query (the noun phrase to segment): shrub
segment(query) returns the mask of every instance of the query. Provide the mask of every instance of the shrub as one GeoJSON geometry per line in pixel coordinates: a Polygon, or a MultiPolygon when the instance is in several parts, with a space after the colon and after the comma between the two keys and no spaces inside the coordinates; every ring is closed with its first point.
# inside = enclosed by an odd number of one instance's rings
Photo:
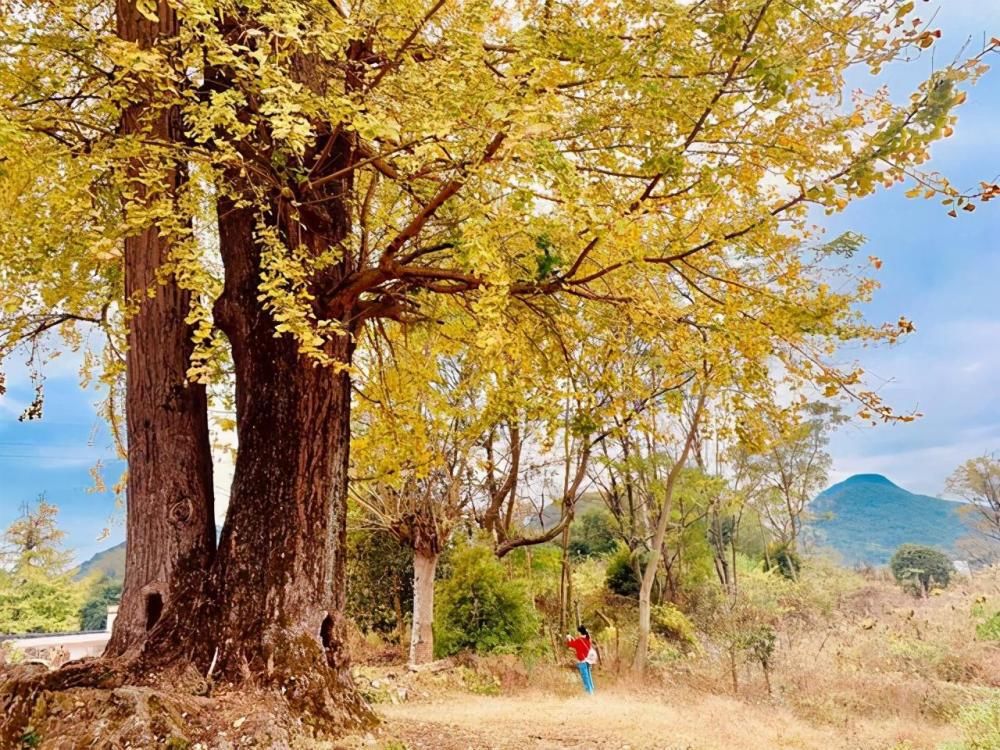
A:
{"type": "Polygon", "coordinates": [[[765,570],[777,570],[781,575],[790,580],[796,580],[802,567],[801,558],[788,544],[780,543],[775,543],[768,546],[765,558],[765,570]]]}
{"type": "Polygon", "coordinates": [[[614,552],[617,547],[611,516],[606,512],[599,510],[593,510],[586,513],[572,523],[570,530],[569,550],[574,557],[604,557],[614,552]]]}
{"type": "MultiPolygon", "coordinates": [[[[540,545],[535,547],[524,547],[516,549],[503,558],[503,565],[507,570],[507,578],[516,578],[520,580],[529,599],[543,618],[558,617],[560,605],[559,598],[562,563],[562,551],[557,545],[540,545]]],[[[439,581],[450,577],[449,573],[441,572],[439,567],[439,581]]]]}
{"type": "Polygon", "coordinates": [[[976,629],[977,637],[981,640],[996,641],[1000,641],[1000,610],[977,625],[976,629]]]}
{"type": "Polygon", "coordinates": [[[521,582],[507,580],[503,567],[487,548],[474,546],[458,548],[452,557],[450,578],[439,583],[436,600],[435,633],[435,649],[438,656],[451,655],[463,650],[471,650],[483,653],[516,651],[528,643],[538,634],[537,619],[521,582]]]}
{"type": "Polygon", "coordinates": [[[918,545],[904,544],[897,549],[890,561],[890,568],[896,581],[905,588],[918,595],[927,593],[933,586],[946,587],[955,569],[947,556],[932,548],[918,545]]]}
{"type": "MultiPolygon", "coordinates": [[[[596,559],[584,559],[571,566],[572,586],[571,594],[583,623],[592,629],[601,626],[605,619],[597,613],[616,615],[616,602],[609,600],[606,587],[606,567],[603,561],[596,559]]],[[[558,606],[546,615],[550,621],[558,619],[558,606]]]]}
{"type": "Polygon", "coordinates": [[[698,648],[698,643],[695,628],[691,621],[676,607],[669,603],[652,607],[651,614],[651,624],[653,632],[659,635],[682,644],[687,647],[698,648]]]}
{"type": "Polygon", "coordinates": [[[665,666],[683,659],[685,655],[674,643],[663,640],[654,633],[649,636],[648,647],[648,661],[650,666],[659,667],[665,666]]]}
{"type": "MultiPolygon", "coordinates": [[[[347,612],[363,633],[376,632],[382,635],[397,634],[404,628],[406,619],[412,608],[413,553],[386,532],[352,531],[348,536],[347,575],[347,612]]],[[[439,576],[443,566],[439,563],[439,576]]]]}
{"type": "Polygon", "coordinates": [[[622,546],[615,555],[609,560],[606,571],[606,585],[609,591],[623,597],[637,598],[640,590],[640,581],[636,574],[633,564],[630,551],[622,546]]]}
{"type": "Polygon", "coordinates": [[[946,654],[942,647],[934,643],[898,634],[890,634],[887,652],[898,662],[898,666],[907,672],[914,674],[921,674],[926,676],[936,674],[938,665],[946,654]]]}
{"type": "Polygon", "coordinates": [[[994,699],[973,704],[962,709],[958,714],[957,723],[963,729],[964,741],[958,744],[947,746],[947,750],[997,750],[1000,746],[1000,699],[994,699]]]}
{"type": "Polygon", "coordinates": [[[741,634],[740,643],[743,649],[755,662],[759,663],[765,672],[765,675],[769,673],[777,640],[777,636],[773,627],[768,624],[757,624],[748,628],[741,634]]]}

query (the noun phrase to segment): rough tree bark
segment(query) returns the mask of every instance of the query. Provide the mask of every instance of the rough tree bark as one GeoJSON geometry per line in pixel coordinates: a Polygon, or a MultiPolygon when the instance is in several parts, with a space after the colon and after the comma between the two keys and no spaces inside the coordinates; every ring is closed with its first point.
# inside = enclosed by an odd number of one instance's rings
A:
{"type": "Polygon", "coordinates": [[[432,550],[416,549],[414,553],[414,593],[411,636],[409,655],[409,664],[416,665],[432,661],[434,652],[433,622],[434,614],[434,584],[439,555],[432,550]]]}
{"type": "MultiPolygon", "coordinates": [[[[346,648],[345,596],[346,504],[350,435],[351,364],[358,316],[354,298],[326,307],[322,313],[344,323],[344,335],[330,337],[324,352],[336,365],[321,366],[302,352],[292,336],[277,336],[276,323],[260,298],[261,248],[254,235],[260,209],[242,203],[226,192],[218,200],[219,241],[226,282],[213,311],[216,323],[229,339],[234,364],[238,449],[226,519],[213,564],[201,572],[203,583],[185,588],[182,603],[151,633],[133,672],[175,674],[185,680],[193,673],[235,686],[278,689],[292,710],[327,730],[367,721],[371,716],[352,683],[346,648]]],[[[293,213],[278,197],[264,217],[302,252],[321,253],[347,234],[348,210],[341,200],[331,200],[321,220],[310,221],[293,213]]],[[[316,281],[326,290],[351,273],[347,256],[316,281]]],[[[341,140],[328,150],[348,159],[349,146],[341,140]]],[[[340,182],[329,186],[334,195],[344,195],[347,186],[340,182]]]]}
{"type": "MultiPolygon", "coordinates": [[[[191,576],[203,576],[215,551],[212,470],[205,387],[187,381],[192,345],[191,327],[185,322],[191,297],[169,277],[158,281],[158,273],[169,260],[170,244],[152,227],[124,241],[125,299],[139,302],[137,312],[129,319],[126,405],[128,444],[126,567],[122,601],[106,654],[115,657],[139,650],[148,632],[171,606],[179,590],[192,584],[191,576]]],[[[159,23],[145,19],[132,2],[121,0],[116,5],[118,35],[146,49],[177,32],[176,15],[166,3],[159,3],[159,23]]],[[[146,131],[146,137],[168,143],[180,134],[177,110],[154,109],[141,100],[124,110],[120,129],[125,136],[146,131]]],[[[184,180],[182,165],[170,171],[162,190],[168,198],[184,180]]],[[[147,195],[146,187],[136,186],[140,200],[147,195]]],[[[134,174],[143,168],[138,157],[132,167],[134,174]]]]}
{"type": "MultiPolygon", "coordinates": [[[[350,677],[346,650],[345,599],[346,501],[350,435],[350,379],[346,368],[353,356],[353,329],[329,341],[326,352],[339,366],[323,367],[298,351],[298,344],[289,336],[276,336],[275,321],[259,300],[260,249],[253,236],[255,215],[224,198],[219,205],[220,246],[226,272],[225,288],[216,305],[216,319],[231,343],[234,361],[239,449],[213,584],[214,604],[206,626],[218,649],[218,673],[233,681],[252,680],[281,687],[287,698],[319,716],[348,721],[364,712],[350,677]]],[[[342,204],[331,208],[332,222],[321,235],[295,222],[296,240],[317,253],[347,233],[346,210],[342,204]]],[[[354,310],[342,309],[338,317],[347,322],[354,310]]],[[[330,273],[347,274],[346,260],[330,273]]]]}
{"type": "MultiPolygon", "coordinates": [[[[126,365],[126,412],[128,443],[126,566],[122,600],[104,660],[73,662],[56,671],[13,673],[0,685],[0,747],[14,747],[44,693],[80,687],[114,688],[141,672],[146,652],[162,652],[164,624],[185,620],[191,601],[190,594],[203,585],[215,552],[212,468],[205,388],[188,382],[187,372],[193,347],[191,326],[186,322],[191,298],[164,269],[170,258],[170,240],[151,227],[124,240],[124,289],[126,300],[136,305],[128,321],[126,365]]],[[[181,129],[177,110],[153,106],[153,96],[136,86],[131,104],[121,114],[120,132],[167,144],[178,137],[181,129]]],[[[177,34],[177,14],[162,0],[157,5],[158,21],[148,21],[130,0],[116,0],[116,32],[121,39],[147,49],[177,34]]],[[[165,172],[157,197],[137,181],[134,198],[138,204],[159,198],[168,200],[182,187],[185,176],[182,163],[163,170],[162,164],[156,168],[165,172]]],[[[143,168],[143,158],[156,159],[155,152],[135,158],[128,168],[135,177],[143,168]]],[[[188,658],[184,651],[172,647],[171,652],[182,662],[188,658]]]]}

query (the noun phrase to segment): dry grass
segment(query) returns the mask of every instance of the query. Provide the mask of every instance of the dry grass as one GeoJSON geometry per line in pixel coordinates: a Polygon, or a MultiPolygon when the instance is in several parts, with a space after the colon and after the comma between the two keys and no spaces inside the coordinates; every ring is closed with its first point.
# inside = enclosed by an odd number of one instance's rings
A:
{"type": "Polygon", "coordinates": [[[807,750],[934,750],[962,740],[954,719],[963,707],[1000,696],[1000,646],[975,640],[974,603],[985,599],[988,612],[1000,608],[1000,571],[992,571],[925,600],[914,599],[886,581],[854,578],[827,585],[818,580],[796,587],[793,601],[785,602],[771,677],[772,692],[769,696],[759,667],[741,664],[739,691],[733,693],[728,659],[708,641],[702,655],[676,661],[641,681],[605,670],[597,672],[599,694],[593,700],[580,696],[576,671],[546,663],[527,667],[515,658],[474,659],[435,675],[407,676],[406,700],[378,707],[386,720],[377,737],[360,738],[361,745],[395,748],[485,749],[572,748],[687,750],[796,748],[807,750]]]}
{"type": "Polygon", "coordinates": [[[916,726],[904,719],[854,721],[847,727],[811,723],[782,706],[755,704],[727,696],[665,692],[654,695],[603,689],[591,699],[581,696],[567,697],[532,691],[504,697],[444,696],[432,701],[386,706],[381,712],[386,721],[379,733],[380,746],[417,749],[454,750],[472,748],[484,750],[521,750],[525,748],[576,748],[674,750],[778,750],[887,750],[898,747],[930,750],[942,742],[956,738],[956,732],[945,725],[916,726]]]}

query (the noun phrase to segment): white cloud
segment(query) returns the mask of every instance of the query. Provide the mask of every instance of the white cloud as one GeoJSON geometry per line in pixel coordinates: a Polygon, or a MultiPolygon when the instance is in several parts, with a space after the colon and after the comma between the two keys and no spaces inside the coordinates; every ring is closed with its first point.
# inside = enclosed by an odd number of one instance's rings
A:
{"type": "Polygon", "coordinates": [[[947,476],[964,460],[983,453],[1000,449],[1000,397],[997,392],[996,375],[1000,370],[1000,320],[973,319],[949,321],[929,326],[910,341],[894,349],[872,352],[865,358],[869,366],[881,373],[894,373],[894,381],[883,392],[897,410],[918,409],[925,415],[913,423],[873,427],[848,426],[832,438],[831,451],[834,458],[833,480],[838,481],[854,473],[880,473],[912,491],[933,495],[942,494],[947,476]]]}

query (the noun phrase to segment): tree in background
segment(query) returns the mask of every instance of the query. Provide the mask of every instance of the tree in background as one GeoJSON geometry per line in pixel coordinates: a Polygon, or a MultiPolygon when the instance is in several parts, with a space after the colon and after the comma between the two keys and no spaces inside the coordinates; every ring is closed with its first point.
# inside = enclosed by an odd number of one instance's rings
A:
{"type": "Polygon", "coordinates": [[[451,576],[442,583],[435,622],[437,656],[446,656],[467,649],[485,653],[496,652],[511,652],[539,635],[539,625],[528,596],[520,581],[509,580],[501,564],[487,547],[480,546],[464,546],[453,553],[451,576]]]}
{"type": "Polygon", "coordinates": [[[569,550],[574,556],[582,558],[591,557],[606,557],[617,550],[617,538],[614,531],[612,516],[604,510],[589,510],[574,521],[570,528],[569,550]]]}
{"type": "MultiPolygon", "coordinates": [[[[291,706],[308,707],[317,723],[348,720],[365,712],[350,681],[343,620],[352,364],[364,327],[432,321],[441,304],[468,315],[461,334],[486,359],[517,361],[539,343],[524,321],[557,333],[614,311],[641,329],[664,333],[676,375],[704,361],[702,332],[718,329],[759,366],[762,353],[788,374],[855,397],[867,413],[894,418],[875,394],[855,387],[861,374],[830,364],[830,341],[893,340],[911,328],[905,320],[882,328],[859,321],[852,305],[874,289],[865,279],[849,291],[819,281],[825,259],[845,248],[830,243],[803,263],[811,207],[837,211],[853,199],[916,174],[930,144],[950,132],[959,83],[982,72],[979,59],[939,70],[900,106],[883,91],[841,100],[847,71],[877,67],[933,43],[932,29],[904,22],[911,5],[825,0],[805,9],[779,2],[638,5],[438,2],[428,10],[397,0],[360,4],[283,0],[261,7],[226,0],[86,5],[22,0],[2,20],[0,207],[0,298],[4,299],[2,353],[57,328],[73,343],[83,321],[127,333],[128,519],[129,575],[111,648],[119,681],[155,674],[161,680],[215,666],[218,679],[275,688],[291,706]],[[233,365],[239,450],[226,521],[216,550],[204,385],[228,359],[233,365]]],[[[918,175],[919,189],[970,207],[969,198],[935,175],[918,175]]],[[[769,374],[745,372],[749,395],[769,374]]]]}
{"type": "MultiPolygon", "coordinates": [[[[714,541],[716,527],[710,524],[718,499],[727,493],[725,478],[706,474],[696,465],[689,464],[679,475],[672,514],[662,551],[664,574],[664,598],[675,604],[682,604],[690,591],[699,587],[714,572],[718,576],[720,555],[714,541]]],[[[720,544],[732,546],[735,536],[735,518],[731,517],[731,523],[721,522],[722,535],[720,544]]]]}
{"type": "Polygon", "coordinates": [[[758,510],[780,543],[793,551],[800,540],[804,522],[808,519],[807,506],[827,483],[832,458],[826,451],[831,431],[846,420],[838,406],[817,402],[803,405],[781,413],[766,425],[769,432],[751,439],[762,440],[762,447],[755,449],[751,448],[747,458],[750,471],[759,475],[759,482],[769,490],[758,494],[758,510]]]}
{"type": "MultiPolygon", "coordinates": [[[[649,556],[644,560],[639,591],[639,632],[633,668],[638,673],[644,672],[648,657],[648,642],[651,625],[651,596],[662,554],[667,529],[673,508],[674,492],[680,475],[687,463],[694,441],[694,434],[702,415],[707,394],[703,390],[694,396],[695,402],[690,413],[688,422],[681,430],[677,451],[669,459],[669,465],[657,470],[657,459],[665,448],[657,447],[651,442],[650,471],[646,476],[646,481],[641,489],[650,505],[651,535],[649,539],[649,556]]],[[[656,442],[666,437],[661,435],[656,442]]]]}
{"type": "Polygon", "coordinates": [[[448,545],[454,530],[469,509],[472,493],[472,471],[479,458],[485,403],[489,401],[489,370],[478,367],[473,353],[455,346],[445,330],[427,327],[411,331],[405,336],[372,340],[358,358],[357,404],[353,416],[352,469],[351,496],[359,509],[360,526],[383,531],[412,552],[412,609],[409,663],[420,664],[434,659],[434,591],[438,561],[448,545]]]}
{"type": "Polygon", "coordinates": [[[461,464],[447,463],[430,468],[423,467],[415,471],[412,467],[400,466],[394,481],[353,483],[352,493],[368,520],[368,524],[393,536],[398,543],[412,550],[413,595],[409,662],[420,665],[433,659],[434,590],[438,561],[446,547],[467,503],[467,495],[463,487],[464,468],[461,464]]]}
{"type": "MultiPolygon", "coordinates": [[[[761,493],[766,492],[766,478],[758,468],[753,458],[741,443],[738,427],[733,421],[739,417],[728,405],[728,398],[724,395],[709,405],[709,413],[704,425],[697,431],[694,459],[702,474],[708,478],[706,485],[708,504],[706,518],[708,538],[717,575],[723,587],[733,595],[738,591],[737,549],[750,537],[744,534],[748,525],[753,529],[762,528],[756,509],[760,503],[761,493]]],[[[762,539],[761,548],[767,544],[762,539]]]]}
{"type": "Polygon", "coordinates": [[[363,632],[375,632],[401,642],[405,640],[406,612],[413,607],[413,557],[412,550],[384,531],[364,529],[363,522],[357,521],[348,532],[347,613],[363,632]]]}
{"type": "Polygon", "coordinates": [[[104,630],[107,626],[107,610],[109,605],[118,605],[121,599],[122,585],[121,581],[102,578],[94,583],[86,600],[79,610],[80,624],[80,629],[86,631],[104,630]]]}
{"type": "Polygon", "coordinates": [[[1000,459],[993,453],[968,460],[956,469],[948,479],[946,485],[947,490],[964,498],[969,502],[961,510],[973,519],[973,527],[989,540],[1000,545],[1000,459]]]}
{"type": "Polygon", "coordinates": [[[947,587],[954,572],[954,568],[950,559],[943,553],[933,548],[910,544],[904,544],[899,547],[893,555],[889,564],[896,581],[918,595],[926,596],[932,587],[947,587]]]}
{"type": "Polygon", "coordinates": [[[0,633],[61,632],[78,630],[80,626],[79,612],[86,590],[86,583],[74,581],[71,572],[72,552],[61,548],[66,533],[57,527],[58,508],[42,496],[34,506],[23,504],[21,516],[10,525],[3,535],[3,546],[0,550],[0,633]]]}

